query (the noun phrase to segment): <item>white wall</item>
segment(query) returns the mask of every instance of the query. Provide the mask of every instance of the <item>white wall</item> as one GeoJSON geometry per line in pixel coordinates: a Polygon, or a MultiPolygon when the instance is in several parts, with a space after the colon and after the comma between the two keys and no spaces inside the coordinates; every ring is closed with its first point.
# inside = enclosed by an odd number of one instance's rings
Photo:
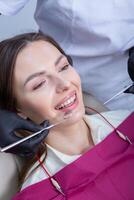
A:
{"type": "Polygon", "coordinates": [[[33,17],[36,5],[36,0],[31,0],[26,5],[19,13],[13,16],[4,16],[0,15],[0,40],[4,39],[17,34],[32,31],[37,30],[38,28],[34,20],[34,17],[33,17]]]}

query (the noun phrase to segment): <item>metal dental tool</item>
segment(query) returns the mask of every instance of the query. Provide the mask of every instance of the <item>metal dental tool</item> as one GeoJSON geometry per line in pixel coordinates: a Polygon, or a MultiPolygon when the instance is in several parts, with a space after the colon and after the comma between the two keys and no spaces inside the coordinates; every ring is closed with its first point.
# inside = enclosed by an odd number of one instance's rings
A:
{"type": "Polygon", "coordinates": [[[105,105],[111,101],[118,96],[122,94],[128,89],[132,86],[134,85],[132,84],[128,86],[113,96],[109,99],[103,103],[105,105]]]}
{"type": "Polygon", "coordinates": [[[134,94],[134,47],[132,47],[129,51],[128,67],[128,73],[130,77],[131,81],[132,79],[132,84],[131,84],[116,94],[106,101],[104,102],[104,106],[105,105],[118,96],[124,93],[129,93],[134,94]]]}
{"type": "Polygon", "coordinates": [[[32,134],[22,139],[20,139],[20,140],[5,147],[1,148],[0,147],[0,152],[4,152],[22,143],[22,142],[26,142],[25,141],[34,137],[38,135],[39,134],[43,133],[44,130],[47,130],[52,128],[62,123],[65,119],[61,121],[57,123],[56,123],[44,128],[39,131],[32,134]]]}

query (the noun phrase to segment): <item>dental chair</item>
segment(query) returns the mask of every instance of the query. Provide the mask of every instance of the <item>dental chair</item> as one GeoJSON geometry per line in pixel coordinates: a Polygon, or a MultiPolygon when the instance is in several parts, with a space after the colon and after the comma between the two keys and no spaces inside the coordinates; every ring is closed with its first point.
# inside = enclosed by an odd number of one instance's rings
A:
{"type": "Polygon", "coordinates": [[[12,154],[8,153],[0,153],[0,200],[11,200],[11,197],[17,192],[18,176],[20,169],[21,171],[22,164],[22,160],[16,156],[12,154]]]}

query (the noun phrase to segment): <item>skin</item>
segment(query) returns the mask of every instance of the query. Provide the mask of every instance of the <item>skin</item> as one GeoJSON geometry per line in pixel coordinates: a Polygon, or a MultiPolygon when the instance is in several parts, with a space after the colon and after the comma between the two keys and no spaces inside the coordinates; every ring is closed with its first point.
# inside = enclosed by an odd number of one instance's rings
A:
{"type": "Polygon", "coordinates": [[[82,95],[80,78],[72,66],[70,66],[66,57],[60,53],[57,48],[48,42],[42,41],[36,41],[28,44],[18,55],[16,61],[14,72],[14,91],[18,106],[18,111],[24,116],[28,117],[36,123],[40,123],[46,119],[48,119],[52,124],[60,121],[64,119],[65,112],[56,109],[56,106],[65,98],[71,97],[72,93],[76,93],[77,102],[74,107],[66,109],[71,113],[67,119],[55,128],[51,129],[49,134],[44,141],[56,149],[62,152],[70,155],[79,154],[83,153],[92,146],[93,146],[93,142],[91,137],[90,130],[83,119],[85,111],[83,103],[82,95]]]}

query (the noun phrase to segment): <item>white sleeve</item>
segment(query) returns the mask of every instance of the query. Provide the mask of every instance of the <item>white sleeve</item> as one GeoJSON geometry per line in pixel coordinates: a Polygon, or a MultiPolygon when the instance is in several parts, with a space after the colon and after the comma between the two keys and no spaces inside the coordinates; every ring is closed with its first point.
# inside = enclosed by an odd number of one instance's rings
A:
{"type": "Polygon", "coordinates": [[[0,0],[0,12],[2,15],[6,15],[8,16],[17,14],[26,4],[26,2],[27,4],[29,0],[0,0]]]}

